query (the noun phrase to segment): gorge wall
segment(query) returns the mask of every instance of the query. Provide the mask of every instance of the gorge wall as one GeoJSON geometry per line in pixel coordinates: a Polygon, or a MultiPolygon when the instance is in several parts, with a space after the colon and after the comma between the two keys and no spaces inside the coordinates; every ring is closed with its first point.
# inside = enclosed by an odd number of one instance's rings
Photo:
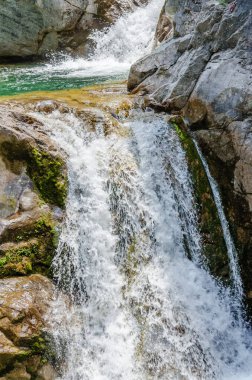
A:
{"type": "Polygon", "coordinates": [[[252,214],[252,92],[252,2],[243,0],[234,1],[166,0],[157,28],[156,49],[150,54],[141,59],[132,66],[128,83],[129,91],[145,94],[145,105],[183,117],[187,128],[198,141],[208,161],[212,172],[219,183],[227,215],[239,250],[240,262],[248,302],[251,303],[252,293],[252,242],[251,238],[252,214]]]}

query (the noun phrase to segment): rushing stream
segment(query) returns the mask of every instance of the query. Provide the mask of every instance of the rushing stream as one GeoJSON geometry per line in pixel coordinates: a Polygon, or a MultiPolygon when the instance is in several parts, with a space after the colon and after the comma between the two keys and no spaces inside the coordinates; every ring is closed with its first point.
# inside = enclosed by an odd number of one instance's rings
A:
{"type": "MultiPolygon", "coordinates": [[[[59,245],[53,264],[54,276],[59,290],[51,312],[54,316],[53,333],[59,367],[59,380],[252,380],[252,336],[242,317],[241,305],[242,289],[236,254],[217,188],[202,155],[199,151],[214,194],[229,254],[230,265],[235,291],[222,285],[210,275],[202,257],[202,240],[198,226],[197,208],[195,204],[192,183],[185,155],[175,130],[163,117],[152,112],[133,110],[128,118],[120,121],[120,129],[107,134],[99,122],[92,131],[89,125],[72,113],[64,113],[56,110],[51,113],[33,112],[34,116],[43,123],[48,133],[68,156],[69,188],[65,222],[61,233],[59,245]],[[62,298],[62,291],[68,295],[62,298]]],[[[131,63],[151,49],[155,27],[163,0],[152,0],[149,5],[121,18],[107,31],[94,33],[91,38],[96,42],[96,50],[89,59],[63,59],[59,62],[29,66],[10,66],[1,69],[1,95],[37,90],[51,90],[76,87],[117,78],[125,78],[131,63]]]]}

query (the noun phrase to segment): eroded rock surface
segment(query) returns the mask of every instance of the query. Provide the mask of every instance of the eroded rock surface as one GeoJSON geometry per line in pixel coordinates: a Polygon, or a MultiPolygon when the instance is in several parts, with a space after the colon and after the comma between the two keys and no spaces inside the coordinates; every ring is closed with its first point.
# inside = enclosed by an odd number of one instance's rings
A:
{"type": "Polygon", "coordinates": [[[0,59],[14,57],[18,59],[23,58],[41,56],[50,51],[60,51],[75,52],[81,54],[87,53],[91,44],[86,42],[89,34],[93,29],[99,29],[113,22],[124,12],[133,10],[137,6],[145,4],[148,0],[75,0],[7,0],[0,3],[0,59]]]}
{"type": "Polygon", "coordinates": [[[7,279],[0,279],[0,380],[28,380],[32,379],[43,380],[53,380],[56,374],[52,367],[48,362],[49,355],[46,351],[47,347],[45,343],[47,338],[46,333],[48,326],[46,315],[53,295],[53,285],[48,279],[40,275],[33,275],[26,277],[15,277],[7,279]]]}
{"type": "Polygon", "coordinates": [[[50,280],[42,275],[51,276],[50,268],[57,244],[57,238],[64,213],[64,208],[67,189],[67,182],[66,157],[49,138],[42,123],[30,115],[28,107],[14,103],[0,106],[0,163],[1,173],[0,196],[0,380],[52,380],[57,377],[52,365],[47,361],[53,359],[53,350],[50,351],[48,322],[45,317],[54,293],[54,288],[50,280]]]}
{"type": "Polygon", "coordinates": [[[97,14],[110,23],[112,23],[125,12],[133,11],[135,7],[144,5],[148,3],[148,0],[129,0],[131,1],[125,0],[116,1],[114,0],[98,0],[100,1],[96,1],[97,5],[97,14]]]}
{"type": "Polygon", "coordinates": [[[204,0],[190,1],[166,0],[157,30],[157,40],[164,41],[149,55],[141,59],[132,66],[128,84],[129,90],[145,94],[146,104],[168,112],[180,114],[184,117],[197,139],[208,160],[212,172],[219,182],[228,218],[239,249],[240,259],[247,296],[250,297],[252,288],[252,195],[252,81],[252,2],[244,0],[230,1],[204,0]],[[172,32],[167,29],[168,20],[173,20],[172,32]]]}
{"type": "Polygon", "coordinates": [[[0,160],[1,174],[0,197],[0,277],[38,273],[49,274],[51,262],[57,242],[57,229],[62,219],[67,189],[67,177],[65,160],[63,155],[51,141],[46,134],[41,123],[27,114],[22,106],[7,106],[1,105],[0,110],[0,160]]]}

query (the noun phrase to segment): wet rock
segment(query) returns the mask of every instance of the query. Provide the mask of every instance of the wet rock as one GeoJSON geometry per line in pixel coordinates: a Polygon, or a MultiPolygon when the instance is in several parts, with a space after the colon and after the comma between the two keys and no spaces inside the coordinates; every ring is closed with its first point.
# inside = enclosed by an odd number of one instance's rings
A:
{"type": "Polygon", "coordinates": [[[68,113],[70,108],[63,104],[53,100],[44,100],[42,101],[37,103],[35,109],[37,111],[46,113],[50,113],[57,109],[61,112],[66,113],[68,113]]]}
{"type": "Polygon", "coordinates": [[[53,379],[48,368],[47,372],[46,367],[51,368],[49,364],[45,367],[43,363],[44,361],[45,348],[42,332],[46,330],[48,325],[46,314],[51,302],[53,293],[53,286],[51,282],[43,276],[37,275],[33,275],[28,277],[19,277],[0,280],[0,371],[5,374],[0,379],[13,380],[27,380],[33,378],[35,372],[43,379],[53,379]]]}
{"type": "Polygon", "coordinates": [[[134,10],[136,6],[140,6],[144,5],[148,3],[148,0],[133,0],[127,1],[103,0],[99,0],[98,4],[97,5],[97,12],[98,16],[99,16],[106,20],[110,23],[112,23],[125,12],[133,11],[134,10]]]}
{"type": "Polygon", "coordinates": [[[24,275],[38,273],[49,275],[50,267],[57,241],[57,229],[63,217],[63,209],[67,183],[65,159],[63,155],[46,135],[43,125],[27,113],[22,106],[8,107],[3,104],[0,108],[1,121],[0,126],[0,162],[1,172],[0,197],[0,278],[7,276],[24,275]]]}
{"type": "Polygon", "coordinates": [[[39,203],[39,199],[38,195],[28,188],[26,188],[22,193],[19,200],[19,207],[20,211],[29,211],[35,208],[39,203]]]}
{"type": "Polygon", "coordinates": [[[5,165],[6,175],[5,173],[6,180],[4,184],[4,195],[9,196],[13,196],[25,188],[31,187],[31,180],[36,187],[40,192],[43,199],[47,202],[63,207],[66,194],[67,181],[66,176],[66,167],[63,155],[47,135],[44,127],[40,122],[29,115],[26,112],[21,106],[17,106],[11,109],[3,105],[0,109],[0,152],[5,165]],[[13,177],[16,173],[16,178],[13,178],[12,182],[8,181],[8,175],[13,177]],[[19,186],[11,184],[17,180],[19,186]],[[13,174],[8,174],[10,170],[13,174]],[[11,193],[9,188],[13,188],[11,193]]]}
{"type": "Polygon", "coordinates": [[[53,367],[48,363],[46,364],[40,368],[37,375],[36,380],[54,380],[56,378],[57,374],[53,367]]]}
{"type": "Polygon", "coordinates": [[[13,344],[1,331],[0,333],[0,371],[4,370],[11,363],[26,354],[26,352],[25,351],[20,349],[13,344]]]}
{"type": "Polygon", "coordinates": [[[31,374],[27,373],[25,366],[20,363],[18,363],[14,365],[15,368],[11,371],[4,377],[1,377],[0,380],[30,380],[31,378],[31,374]]]}
{"type": "Polygon", "coordinates": [[[167,6],[167,3],[165,3],[161,11],[161,13],[158,22],[155,35],[155,42],[156,46],[159,44],[172,37],[174,32],[173,21],[173,19],[171,14],[167,6]]]}

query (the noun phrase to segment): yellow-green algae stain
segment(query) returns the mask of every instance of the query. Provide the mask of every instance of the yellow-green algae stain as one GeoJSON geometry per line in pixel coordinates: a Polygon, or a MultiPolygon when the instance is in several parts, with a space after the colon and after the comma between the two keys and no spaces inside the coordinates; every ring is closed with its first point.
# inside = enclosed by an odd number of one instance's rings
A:
{"type": "Polygon", "coordinates": [[[66,165],[62,158],[58,155],[54,155],[49,152],[45,151],[41,148],[35,147],[31,144],[24,144],[22,141],[18,142],[4,142],[0,147],[2,156],[10,162],[24,162],[27,168],[27,172],[39,193],[40,196],[44,201],[60,207],[64,209],[67,193],[68,183],[66,165]]]}
{"type": "Polygon", "coordinates": [[[97,108],[109,112],[113,112],[118,115],[121,112],[127,113],[133,106],[135,95],[131,95],[127,93],[126,82],[113,82],[115,83],[110,83],[91,86],[78,89],[74,89],[55,91],[52,92],[42,91],[28,93],[10,96],[2,96],[0,99],[0,103],[4,104],[9,103],[20,104],[28,106],[39,101],[50,100],[57,101],[64,104],[64,103],[71,107],[81,110],[92,108],[97,108]]]}

